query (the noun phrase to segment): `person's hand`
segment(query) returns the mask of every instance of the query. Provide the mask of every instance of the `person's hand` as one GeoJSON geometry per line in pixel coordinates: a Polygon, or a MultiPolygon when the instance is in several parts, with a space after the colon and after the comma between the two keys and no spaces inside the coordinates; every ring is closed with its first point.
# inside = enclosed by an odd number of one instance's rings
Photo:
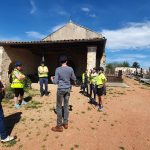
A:
{"type": "Polygon", "coordinates": [[[51,76],[51,81],[55,80],[54,79],[54,76],[51,76]]]}

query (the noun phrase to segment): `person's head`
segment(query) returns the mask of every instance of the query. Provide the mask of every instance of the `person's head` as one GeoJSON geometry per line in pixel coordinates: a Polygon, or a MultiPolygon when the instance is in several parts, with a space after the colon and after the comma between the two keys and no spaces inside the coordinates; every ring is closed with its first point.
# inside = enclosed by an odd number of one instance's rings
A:
{"type": "Polygon", "coordinates": [[[23,68],[23,66],[21,62],[17,61],[15,64],[15,68],[18,70],[22,70],[23,68]]]}
{"type": "Polygon", "coordinates": [[[63,64],[67,64],[67,56],[63,55],[61,57],[60,55],[59,61],[61,65],[63,64]]]}
{"type": "Polygon", "coordinates": [[[41,61],[41,66],[44,66],[45,64],[45,62],[43,61],[41,61]]]}
{"type": "Polygon", "coordinates": [[[95,73],[96,72],[96,68],[94,67],[92,72],[95,73]]]}
{"type": "Polygon", "coordinates": [[[99,67],[98,71],[99,69],[99,73],[103,73],[104,72],[104,68],[103,67],[99,67]]]}
{"type": "Polygon", "coordinates": [[[86,75],[88,72],[87,68],[85,71],[86,75]]]}

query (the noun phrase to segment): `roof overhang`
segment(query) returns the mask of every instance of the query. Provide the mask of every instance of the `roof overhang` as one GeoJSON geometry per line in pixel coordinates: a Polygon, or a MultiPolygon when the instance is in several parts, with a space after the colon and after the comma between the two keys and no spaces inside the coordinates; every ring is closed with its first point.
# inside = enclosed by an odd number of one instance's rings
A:
{"type": "Polygon", "coordinates": [[[8,45],[12,46],[16,46],[19,45],[17,46],[21,45],[19,46],[24,45],[40,45],[38,44],[42,45],[53,44],[51,45],[56,44],[67,44],[71,43],[69,44],[74,43],[95,43],[104,42],[105,44],[106,40],[105,38],[94,38],[92,39],[81,39],[67,40],[63,40],[47,41],[0,41],[0,46],[10,46],[8,45]]]}

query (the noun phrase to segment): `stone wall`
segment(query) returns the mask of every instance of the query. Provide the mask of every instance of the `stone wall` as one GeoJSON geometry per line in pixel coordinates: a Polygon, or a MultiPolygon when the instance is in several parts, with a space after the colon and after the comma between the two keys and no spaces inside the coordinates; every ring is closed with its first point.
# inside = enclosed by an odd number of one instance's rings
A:
{"type": "Polygon", "coordinates": [[[82,39],[97,38],[102,38],[102,35],[99,34],[90,30],[75,24],[71,22],[67,24],[66,25],[50,35],[44,39],[44,41],[57,40],[65,40],[78,39],[82,39]]]}
{"type": "Polygon", "coordinates": [[[42,58],[38,56],[29,51],[30,50],[24,49],[18,49],[7,47],[3,47],[2,60],[0,64],[1,66],[1,77],[3,81],[4,79],[4,82],[8,82],[8,72],[10,65],[10,64],[14,65],[15,61],[21,61],[23,63],[24,67],[24,73],[27,74],[32,74],[37,73],[37,68],[40,63],[41,59],[42,58]]]}
{"type": "Polygon", "coordinates": [[[87,54],[87,70],[89,71],[95,67],[96,67],[96,59],[97,47],[88,47],[87,54]]]}

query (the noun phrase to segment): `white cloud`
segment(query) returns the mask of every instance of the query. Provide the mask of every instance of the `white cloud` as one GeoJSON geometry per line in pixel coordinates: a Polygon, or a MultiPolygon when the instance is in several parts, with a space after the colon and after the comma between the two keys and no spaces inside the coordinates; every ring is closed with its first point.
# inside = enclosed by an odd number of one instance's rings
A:
{"type": "Polygon", "coordinates": [[[113,30],[106,30],[108,29],[102,30],[102,32],[101,33],[106,37],[107,41],[107,48],[113,51],[120,50],[131,49],[145,49],[150,48],[150,21],[146,21],[148,22],[138,23],[128,23],[127,26],[119,29],[113,30]]]}
{"type": "Polygon", "coordinates": [[[96,14],[90,14],[88,15],[92,18],[95,18],[96,16],[96,14]]]}
{"type": "Polygon", "coordinates": [[[90,9],[86,7],[81,8],[81,10],[85,12],[90,12],[90,9]]]}
{"type": "Polygon", "coordinates": [[[35,4],[34,0],[30,0],[31,7],[30,14],[34,14],[36,12],[37,8],[35,4]]]}
{"type": "Polygon", "coordinates": [[[52,28],[51,30],[50,28],[50,32],[54,32],[65,25],[65,23],[62,23],[57,25],[53,27],[52,28]]]}
{"type": "Polygon", "coordinates": [[[27,31],[26,33],[28,37],[36,39],[42,39],[47,36],[45,35],[35,31],[27,31]]]}

